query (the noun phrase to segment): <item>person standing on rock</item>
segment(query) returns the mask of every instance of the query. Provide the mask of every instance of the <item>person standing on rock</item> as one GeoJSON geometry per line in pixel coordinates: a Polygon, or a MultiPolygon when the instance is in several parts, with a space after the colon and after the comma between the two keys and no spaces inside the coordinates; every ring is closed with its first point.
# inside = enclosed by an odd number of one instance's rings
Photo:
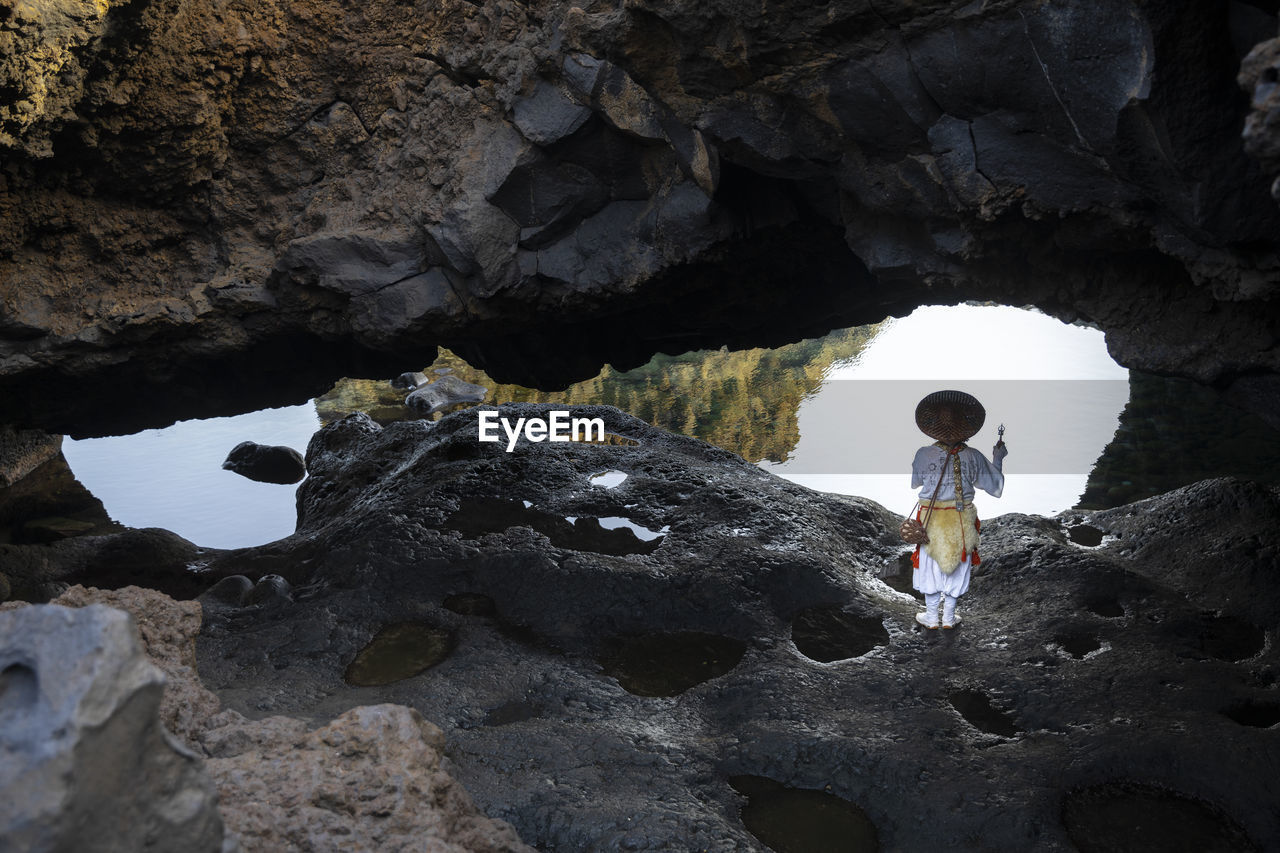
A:
{"type": "Polygon", "coordinates": [[[978,432],[985,420],[985,410],[976,398],[966,393],[947,390],[929,394],[919,402],[914,417],[919,428],[936,442],[917,451],[912,464],[912,488],[920,488],[918,520],[924,520],[928,542],[917,546],[912,558],[914,588],[925,596],[925,610],[916,615],[916,621],[928,629],[953,628],[961,622],[956,610],[957,599],[968,590],[973,566],[980,564],[978,551],[980,523],[972,503],[976,487],[1000,498],[1005,483],[1001,465],[1008,452],[1002,439],[993,447],[992,461],[964,442],[978,432]]]}

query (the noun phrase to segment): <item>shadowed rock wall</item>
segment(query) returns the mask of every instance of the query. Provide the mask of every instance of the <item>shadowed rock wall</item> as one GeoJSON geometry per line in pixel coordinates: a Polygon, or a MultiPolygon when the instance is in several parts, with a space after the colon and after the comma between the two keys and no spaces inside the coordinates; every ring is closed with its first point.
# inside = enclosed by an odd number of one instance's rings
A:
{"type": "Polygon", "coordinates": [[[138,0],[129,4],[6,6],[0,12],[0,149],[0,420],[85,435],[311,397],[341,374],[396,374],[447,345],[500,380],[553,388],[594,374],[602,362],[634,367],[655,351],[772,344],[936,302],[991,298],[1101,325],[1121,362],[1217,385],[1260,409],[1276,394],[1277,209],[1239,138],[1249,100],[1234,80],[1243,55],[1275,31],[1274,3],[1031,2],[873,4],[613,3],[418,2],[217,4],[196,0],[138,0]]]}

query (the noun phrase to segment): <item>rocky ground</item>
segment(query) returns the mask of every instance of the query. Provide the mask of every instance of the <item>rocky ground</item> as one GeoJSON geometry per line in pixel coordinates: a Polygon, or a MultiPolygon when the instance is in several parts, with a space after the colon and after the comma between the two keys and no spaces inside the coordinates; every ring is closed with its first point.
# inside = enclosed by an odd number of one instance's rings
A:
{"type": "MultiPolygon", "coordinates": [[[[512,452],[475,441],[477,410],[381,428],[358,414],[326,428],[311,441],[295,537],[214,560],[207,571],[226,578],[202,598],[207,617],[197,645],[200,675],[228,706],[250,717],[286,714],[320,723],[358,706],[389,702],[410,706],[441,727],[449,766],[489,815],[511,822],[526,842],[541,850],[747,850],[804,826],[859,833],[867,849],[912,850],[939,844],[978,850],[1223,849],[1269,849],[1280,842],[1274,767],[1280,758],[1276,644],[1277,490],[1234,480],[1211,480],[1120,509],[1043,518],[1007,515],[987,522],[980,567],[956,631],[924,632],[914,625],[915,602],[892,574],[902,563],[894,516],[870,502],[808,492],[702,443],[656,430],[602,406],[574,412],[604,418],[612,443],[521,444],[512,452]],[[609,518],[629,519],[646,539],[595,524],[609,518]],[[619,485],[591,477],[607,470],[627,474],[619,485]]],[[[503,406],[510,418],[545,412],[545,406],[503,406]]]]}
{"type": "Polygon", "coordinates": [[[134,851],[142,849],[242,853],[317,850],[382,851],[392,849],[425,853],[519,853],[529,850],[506,824],[483,817],[457,782],[441,769],[442,732],[409,708],[387,705],[356,708],[318,728],[286,716],[250,721],[221,705],[195,674],[195,640],[202,618],[200,605],[137,587],[103,590],[74,586],[49,605],[2,604],[0,616],[0,742],[7,759],[0,771],[0,792],[7,807],[0,811],[0,850],[65,850],[134,851]]]}

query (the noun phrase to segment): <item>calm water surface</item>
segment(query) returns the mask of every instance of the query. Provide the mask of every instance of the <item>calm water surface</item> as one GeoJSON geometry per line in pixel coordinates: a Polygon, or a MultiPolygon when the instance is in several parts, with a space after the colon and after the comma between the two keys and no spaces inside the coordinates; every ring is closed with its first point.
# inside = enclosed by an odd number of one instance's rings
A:
{"type": "Polygon", "coordinates": [[[101,501],[113,520],[132,527],[164,527],[199,545],[218,548],[231,548],[262,544],[292,534],[296,523],[294,495],[297,487],[254,482],[220,467],[230,450],[241,441],[290,446],[302,452],[320,424],[314,405],[306,404],[227,417],[180,422],[163,429],[147,430],[133,435],[64,441],[63,452],[78,480],[101,501]]]}

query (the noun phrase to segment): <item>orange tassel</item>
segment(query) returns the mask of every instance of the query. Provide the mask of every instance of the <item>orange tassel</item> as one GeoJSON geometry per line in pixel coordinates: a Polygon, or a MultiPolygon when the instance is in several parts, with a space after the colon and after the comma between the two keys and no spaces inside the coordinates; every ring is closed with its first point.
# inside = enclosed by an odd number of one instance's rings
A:
{"type": "Polygon", "coordinates": [[[914,569],[920,569],[920,547],[918,544],[912,554],[911,562],[914,569]]]}

